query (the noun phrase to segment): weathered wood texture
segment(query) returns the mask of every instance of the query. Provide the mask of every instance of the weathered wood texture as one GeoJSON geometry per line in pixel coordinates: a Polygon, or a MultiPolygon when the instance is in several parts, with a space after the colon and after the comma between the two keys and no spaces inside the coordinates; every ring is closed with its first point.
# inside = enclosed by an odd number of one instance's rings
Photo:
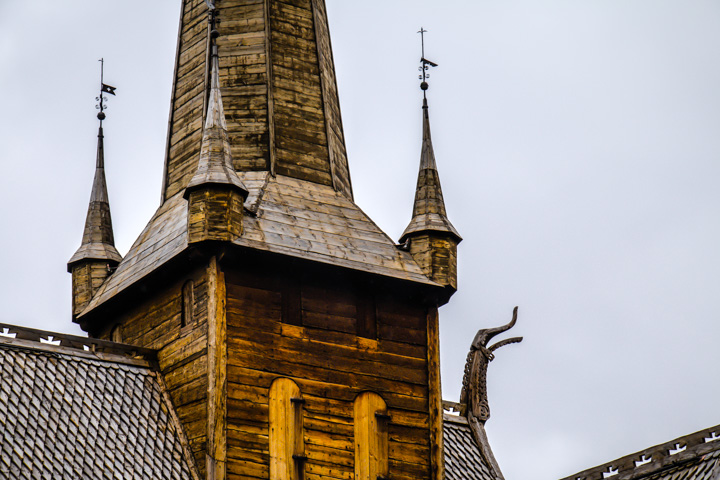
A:
{"type": "Polygon", "coordinates": [[[455,237],[442,232],[427,231],[429,232],[415,233],[410,237],[410,252],[417,263],[426,275],[432,280],[439,284],[450,287],[455,291],[457,287],[457,241],[455,237]]]}
{"type": "Polygon", "coordinates": [[[100,332],[90,332],[101,339],[110,339],[115,326],[121,324],[122,342],[129,344],[158,350],[158,362],[177,413],[182,423],[192,451],[199,468],[204,475],[206,458],[208,387],[207,325],[208,307],[208,283],[206,269],[201,269],[184,276],[143,298],[137,298],[127,304],[127,309],[119,306],[113,310],[113,316],[100,332]],[[182,328],[182,287],[190,279],[194,285],[194,317],[186,327],[182,328]]]}
{"type": "Polygon", "coordinates": [[[227,266],[228,379],[228,478],[270,478],[269,395],[271,384],[279,378],[289,378],[297,384],[304,399],[305,454],[308,458],[304,473],[307,479],[352,479],[355,472],[354,400],[360,394],[371,390],[385,399],[391,419],[388,423],[388,460],[390,477],[398,479],[429,479],[431,474],[427,333],[427,311],[395,289],[392,294],[375,291],[368,285],[363,286],[343,275],[285,271],[275,264],[251,269],[245,268],[243,274],[227,266]],[[358,318],[364,318],[368,292],[376,299],[377,339],[368,339],[358,335],[358,318]],[[293,311],[300,315],[299,325],[289,324],[283,316],[293,311]],[[288,301],[297,303],[292,309],[284,304],[288,301]]]}
{"type": "Polygon", "coordinates": [[[438,307],[428,308],[427,322],[428,364],[429,398],[429,414],[430,428],[432,480],[444,480],[443,424],[443,406],[440,367],[439,322],[438,307]]]}
{"type": "Polygon", "coordinates": [[[191,243],[209,240],[224,241],[233,241],[241,235],[243,223],[244,201],[243,195],[231,189],[210,185],[206,188],[192,191],[188,200],[188,242],[191,243]]]}
{"type": "Polygon", "coordinates": [[[328,145],[335,190],[343,192],[352,199],[352,188],[345,144],[345,140],[340,109],[339,96],[335,71],[327,14],[324,0],[313,0],[316,35],[316,39],[318,46],[318,57],[319,61],[327,131],[328,145]]]}
{"type": "Polygon", "coordinates": [[[227,472],[227,330],[226,307],[226,291],[224,275],[219,268],[217,257],[212,257],[207,269],[207,294],[208,298],[207,315],[208,393],[207,418],[207,458],[208,480],[225,480],[227,472]]]}
{"type": "MultiPolygon", "coordinates": [[[[233,242],[239,246],[337,266],[410,281],[416,283],[433,285],[409,253],[397,248],[392,240],[353,202],[330,187],[279,175],[274,178],[263,172],[242,172],[238,175],[250,191],[244,207],[257,215],[244,215],[243,234],[233,242]]],[[[183,195],[179,193],[162,205],[140,235],[115,272],[101,287],[86,310],[84,316],[92,316],[91,312],[116,296],[179,255],[187,248],[187,221],[188,207],[183,195]]]]}
{"type": "Polygon", "coordinates": [[[269,400],[269,440],[270,462],[270,478],[278,480],[297,480],[303,478],[305,464],[304,459],[305,450],[303,420],[303,404],[304,400],[297,384],[288,378],[277,378],[270,387],[269,400]]]}
{"type": "MultiPolygon", "coordinates": [[[[218,0],[220,80],[234,164],[238,171],[267,170],[335,187],[348,197],[352,196],[326,15],[323,0],[218,0]]],[[[167,150],[164,197],[169,198],[186,186],[195,169],[199,153],[202,130],[202,120],[207,84],[207,8],[204,0],[185,0],[181,25],[167,150]]]]}
{"type": "Polygon", "coordinates": [[[72,274],[72,310],[73,316],[79,315],[87,306],[90,302],[92,298],[110,273],[109,264],[107,261],[96,261],[91,260],[78,263],[72,266],[71,270],[72,274]]]}
{"type": "Polygon", "coordinates": [[[355,399],[354,406],[355,480],[376,480],[380,478],[388,478],[388,424],[391,419],[387,412],[387,406],[382,397],[372,392],[363,392],[355,399]]]}

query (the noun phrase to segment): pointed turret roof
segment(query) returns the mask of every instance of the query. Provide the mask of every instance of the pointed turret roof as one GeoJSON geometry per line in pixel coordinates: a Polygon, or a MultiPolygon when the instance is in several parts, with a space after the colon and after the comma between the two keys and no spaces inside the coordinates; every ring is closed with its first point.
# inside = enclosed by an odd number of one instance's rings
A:
{"type": "Polygon", "coordinates": [[[102,124],[99,128],[96,164],[96,168],[81,246],[70,259],[68,263],[68,268],[81,260],[97,260],[119,262],[123,259],[114,246],[114,238],[104,167],[104,138],[102,124]]]}
{"type": "Polygon", "coordinates": [[[410,253],[401,249],[353,202],[324,0],[288,3],[259,0],[247,8],[220,1],[209,12],[220,20],[209,29],[197,27],[209,13],[197,0],[183,0],[179,44],[166,159],[162,204],[112,275],[100,286],[85,310],[75,319],[83,326],[99,319],[100,307],[118,299],[121,292],[131,292],[153,273],[168,267],[168,263],[192,250],[188,232],[188,191],[209,183],[230,185],[247,190],[241,236],[231,241],[236,247],[286,256],[406,281],[427,287],[441,287],[424,273],[410,253]],[[209,47],[213,53],[207,82],[202,81],[209,47]],[[222,99],[218,88],[222,77],[222,99]]]}
{"type": "Polygon", "coordinates": [[[191,191],[210,184],[225,185],[240,190],[246,198],[248,191],[233,168],[232,159],[219,81],[218,55],[212,55],[211,87],[206,118],[197,170],[186,188],[184,195],[186,199],[191,191]]]}
{"type": "Polygon", "coordinates": [[[458,241],[462,240],[459,234],[447,217],[445,206],[431,138],[429,117],[427,99],[423,99],[423,137],[420,167],[414,204],[412,220],[401,236],[400,242],[404,243],[411,234],[426,231],[446,232],[456,237],[458,241]]]}

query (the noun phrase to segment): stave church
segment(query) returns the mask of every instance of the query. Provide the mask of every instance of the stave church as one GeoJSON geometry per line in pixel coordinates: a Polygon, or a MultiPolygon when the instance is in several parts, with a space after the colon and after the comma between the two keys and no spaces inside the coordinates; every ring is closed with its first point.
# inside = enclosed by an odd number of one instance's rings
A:
{"type": "MultiPolygon", "coordinates": [[[[66,265],[72,281],[72,318],[87,334],[87,338],[0,324],[0,479],[352,480],[504,480],[484,427],[490,416],[486,382],[488,367],[497,348],[523,340],[519,336],[492,342],[516,324],[518,309],[506,326],[480,330],[470,344],[459,403],[442,401],[440,378],[438,308],[450,301],[457,288],[457,247],[462,239],[448,217],[431,137],[427,83],[423,80],[421,151],[414,205],[402,237],[392,240],[354,203],[325,0],[182,0],[166,153],[160,206],[125,256],[116,250],[104,166],[103,97],[114,89],[102,83],[96,165],[82,241],[66,265]]],[[[720,425],[569,476],[565,480],[718,480],[720,476],[720,425]]],[[[421,70],[435,65],[422,55],[421,70]]]]}

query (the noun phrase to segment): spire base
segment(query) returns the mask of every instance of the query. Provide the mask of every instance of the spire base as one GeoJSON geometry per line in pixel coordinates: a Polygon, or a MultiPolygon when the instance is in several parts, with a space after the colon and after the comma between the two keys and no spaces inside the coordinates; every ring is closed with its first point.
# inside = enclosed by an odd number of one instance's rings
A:
{"type": "Polygon", "coordinates": [[[245,196],[235,189],[213,186],[214,188],[197,189],[190,192],[188,196],[188,242],[192,244],[207,241],[226,241],[231,242],[241,236],[243,228],[244,206],[245,196]]]}

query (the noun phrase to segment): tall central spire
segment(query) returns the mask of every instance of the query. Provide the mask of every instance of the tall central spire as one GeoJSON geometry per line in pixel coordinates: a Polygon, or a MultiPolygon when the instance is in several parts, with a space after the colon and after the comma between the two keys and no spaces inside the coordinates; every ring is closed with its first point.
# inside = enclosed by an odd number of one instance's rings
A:
{"type": "MultiPolygon", "coordinates": [[[[217,26],[217,44],[219,48],[219,74],[223,80],[228,135],[235,171],[264,171],[331,186],[351,199],[352,193],[324,0],[300,0],[289,3],[269,0],[240,2],[216,0],[213,5],[220,20],[217,26]]],[[[209,33],[201,27],[206,10],[205,0],[184,0],[183,7],[169,129],[163,194],[166,200],[184,189],[195,172],[201,143],[207,86],[210,79],[204,62],[210,55],[209,33]]]]}

